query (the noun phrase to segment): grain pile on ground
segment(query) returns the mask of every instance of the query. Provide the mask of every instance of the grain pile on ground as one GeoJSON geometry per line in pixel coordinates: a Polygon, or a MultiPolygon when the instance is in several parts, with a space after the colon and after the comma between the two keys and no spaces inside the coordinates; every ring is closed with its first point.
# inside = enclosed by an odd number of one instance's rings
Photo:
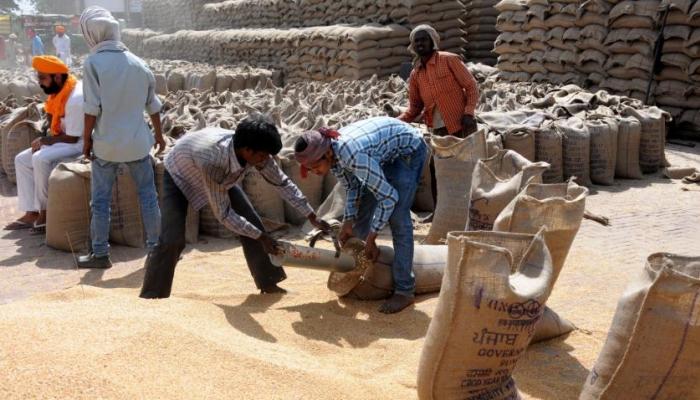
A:
{"type": "Polygon", "coordinates": [[[496,28],[496,22],[499,12],[494,6],[498,3],[498,0],[470,0],[465,3],[466,12],[464,19],[466,26],[467,36],[468,42],[465,47],[466,57],[471,62],[476,62],[491,65],[495,65],[497,61],[497,55],[493,53],[494,43],[498,36],[498,31],[496,28]]]}

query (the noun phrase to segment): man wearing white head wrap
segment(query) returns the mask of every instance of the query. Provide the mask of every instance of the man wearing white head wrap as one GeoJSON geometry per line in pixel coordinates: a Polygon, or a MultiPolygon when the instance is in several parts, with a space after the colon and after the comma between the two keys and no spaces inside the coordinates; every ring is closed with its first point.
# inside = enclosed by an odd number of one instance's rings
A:
{"type": "Polygon", "coordinates": [[[428,25],[419,25],[411,33],[409,51],[415,56],[413,70],[410,75],[409,86],[409,109],[398,118],[406,122],[412,122],[422,115],[425,122],[434,134],[464,137],[474,132],[476,128],[474,117],[475,110],[479,95],[476,81],[461,60],[460,56],[452,53],[439,51],[439,34],[434,28],[428,25]]]}
{"type": "Polygon", "coordinates": [[[162,105],[155,93],[155,78],[145,62],[130,52],[120,40],[119,24],[107,10],[99,7],[90,7],[82,13],[80,20],[81,30],[92,52],[83,63],[83,85],[85,122],[83,153],[88,159],[92,159],[91,200],[92,217],[91,224],[92,251],[86,256],[79,257],[78,266],[82,268],[111,268],[109,256],[109,237],[112,191],[118,168],[122,163],[127,165],[138,189],[139,200],[146,236],[146,245],[150,250],[158,244],[161,219],[156,191],[153,167],[149,153],[155,142],[161,152],[165,146],[161,130],[160,112],[162,105]],[[144,109],[150,116],[155,132],[155,138],[144,119],[144,109]]]}

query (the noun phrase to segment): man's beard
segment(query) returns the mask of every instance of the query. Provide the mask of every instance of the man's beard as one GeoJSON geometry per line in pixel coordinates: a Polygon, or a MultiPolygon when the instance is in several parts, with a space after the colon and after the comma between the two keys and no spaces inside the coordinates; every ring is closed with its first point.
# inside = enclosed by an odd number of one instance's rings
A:
{"type": "Polygon", "coordinates": [[[50,95],[58,94],[61,91],[62,87],[61,87],[54,81],[52,81],[51,85],[47,87],[40,85],[40,86],[45,93],[45,94],[50,95]]]}

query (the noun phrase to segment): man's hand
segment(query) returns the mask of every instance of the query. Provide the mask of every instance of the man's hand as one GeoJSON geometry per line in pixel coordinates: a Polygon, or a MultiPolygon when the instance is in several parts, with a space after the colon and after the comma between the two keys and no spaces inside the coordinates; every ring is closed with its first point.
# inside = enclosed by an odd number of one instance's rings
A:
{"type": "Polygon", "coordinates": [[[379,256],[379,250],[376,244],[377,233],[371,231],[366,238],[365,249],[365,253],[368,258],[372,261],[376,261],[379,256]]]}
{"type": "Polygon", "coordinates": [[[323,232],[324,234],[333,235],[333,229],[331,225],[327,222],[321,219],[318,219],[316,215],[313,213],[308,216],[308,218],[309,222],[316,228],[323,232]]]}
{"type": "Polygon", "coordinates": [[[281,245],[273,238],[267,233],[263,233],[258,240],[263,247],[264,251],[268,254],[275,255],[279,255],[282,250],[281,245]]]}
{"type": "Polygon", "coordinates": [[[473,133],[477,130],[477,124],[473,116],[469,115],[464,115],[462,118],[462,133],[463,133],[465,137],[473,133]]]}
{"type": "Polygon", "coordinates": [[[345,221],[342,226],[339,234],[338,239],[341,245],[345,245],[346,242],[353,237],[354,237],[353,230],[353,221],[345,221]]]}
{"type": "Polygon", "coordinates": [[[33,153],[34,153],[40,150],[41,146],[43,145],[42,141],[43,137],[41,137],[34,139],[31,143],[31,148],[33,153]]]}
{"type": "Polygon", "coordinates": [[[84,140],[83,151],[83,155],[85,159],[90,160],[92,159],[92,139],[87,139],[89,140],[84,140]]]}
{"type": "Polygon", "coordinates": [[[162,134],[158,135],[156,133],[155,138],[154,148],[157,148],[156,156],[160,154],[164,151],[166,147],[166,143],[162,134]]]}

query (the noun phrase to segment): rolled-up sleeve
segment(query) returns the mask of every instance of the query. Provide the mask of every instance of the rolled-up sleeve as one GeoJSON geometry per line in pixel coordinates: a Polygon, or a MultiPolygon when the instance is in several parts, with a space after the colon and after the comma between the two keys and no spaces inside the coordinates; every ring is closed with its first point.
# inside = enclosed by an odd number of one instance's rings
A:
{"type": "Polygon", "coordinates": [[[162,104],[155,91],[156,87],[156,81],[154,75],[150,69],[146,69],[149,81],[147,99],[145,107],[146,111],[150,115],[156,114],[160,112],[162,108],[162,104]]]}
{"type": "Polygon", "coordinates": [[[84,61],[83,82],[83,99],[84,97],[83,111],[85,114],[93,116],[99,116],[101,111],[101,103],[99,79],[93,65],[92,65],[89,58],[84,61]]]}

